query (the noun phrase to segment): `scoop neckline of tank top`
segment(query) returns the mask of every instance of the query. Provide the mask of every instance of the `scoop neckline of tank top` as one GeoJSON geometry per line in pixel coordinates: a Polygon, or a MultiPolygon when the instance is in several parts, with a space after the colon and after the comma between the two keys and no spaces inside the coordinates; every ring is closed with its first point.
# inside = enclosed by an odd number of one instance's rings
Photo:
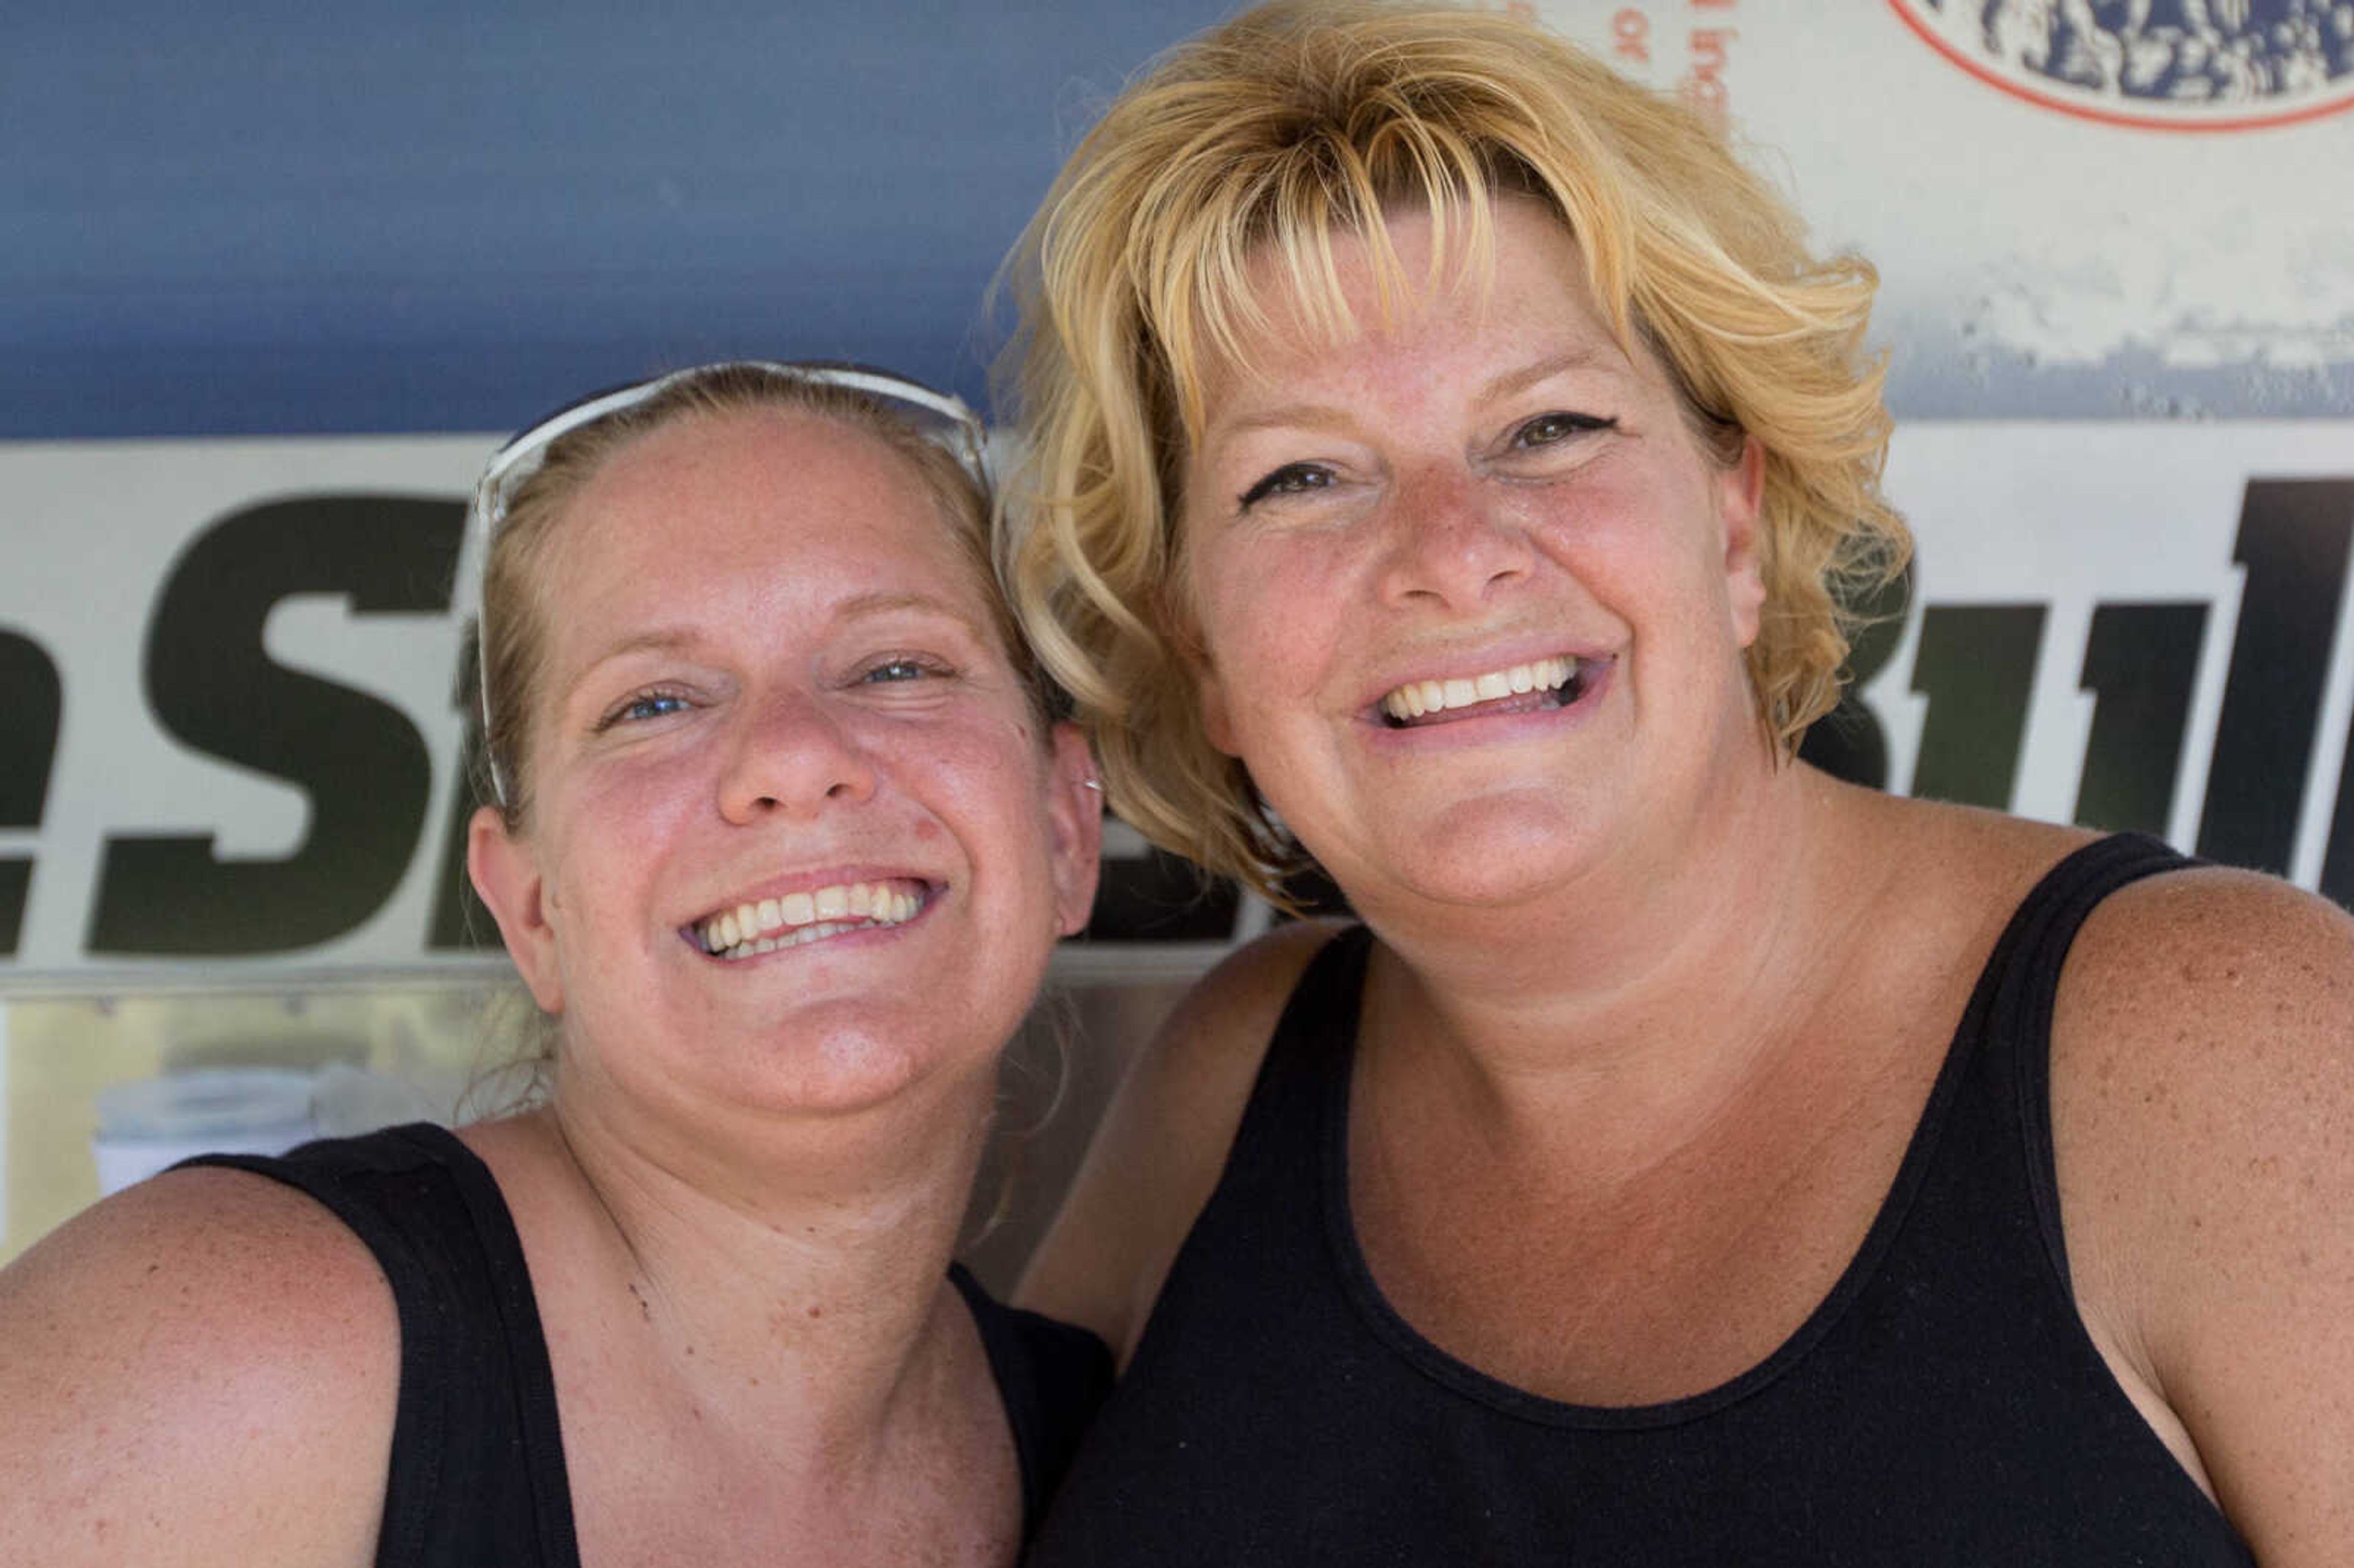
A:
{"type": "Polygon", "coordinates": [[[1585,1404],[1535,1393],[1481,1371],[1431,1342],[1394,1308],[1374,1278],[1361,1248],[1348,1196],[1348,1126],[1364,985],[1373,938],[1362,924],[1337,940],[1353,944],[1339,979],[1344,1011],[1335,1018],[1341,1056],[1319,1095],[1320,1197],[1330,1250],[1351,1304],[1375,1336],[1418,1371],[1451,1391],[1511,1416],[1541,1425],[1596,1429],[1652,1429],[1688,1424],[1734,1405],[1774,1384],[1806,1358],[1840,1320],[1872,1278],[1903,1224],[1924,1181],[1976,1036],[1989,973],[2004,946],[1999,940],[1982,968],[1886,1194],[1861,1242],[1825,1296],[1790,1334],[1761,1361],[1710,1389],[1669,1400],[1626,1405],[1585,1404]]]}

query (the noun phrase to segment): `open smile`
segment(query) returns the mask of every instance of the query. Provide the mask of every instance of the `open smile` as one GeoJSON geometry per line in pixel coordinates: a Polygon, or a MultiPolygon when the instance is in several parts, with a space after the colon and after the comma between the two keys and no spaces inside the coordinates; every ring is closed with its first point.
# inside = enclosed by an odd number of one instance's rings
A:
{"type": "Polygon", "coordinates": [[[1387,693],[1378,704],[1384,723],[1391,728],[1419,727],[1495,715],[1516,715],[1565,707],[1574,705],[1611,661],[1563,654],[1466,677],[1432,678],[1405,683],[1387,693]]]}
{"type": "Polygon", "coordinates": [[[723,960],[737,960],[857,932],[899,926],[917,917],[936,894],[932,885],[915,879],[889,879],[831,885],[746,903],[715,912],[683,928],[682,935],[702,952],[723,960]]]}

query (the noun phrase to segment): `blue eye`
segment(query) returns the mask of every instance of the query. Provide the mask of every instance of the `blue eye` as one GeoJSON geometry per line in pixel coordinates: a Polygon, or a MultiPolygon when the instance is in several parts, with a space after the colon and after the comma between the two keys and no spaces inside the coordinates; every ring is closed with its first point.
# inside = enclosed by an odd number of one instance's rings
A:
{"type": "Polygon", "coordinates": [[[631,696],[612,709],[597,726],[599,731],[622,724],[646,721],[685,710],[690,705],[687,697],[676,693],[666,691],[651,691],[631,696]]]}
{"type": "Polygon", "coordinates": [[[1336,482],[1331,471],[1320,465],[1309,463],[1293,463],[1278,468],[1259,480],[1238,498],[1238,506],[1245,511],[1270,495],[1297,494],[1329,488],[1336,482]]]}

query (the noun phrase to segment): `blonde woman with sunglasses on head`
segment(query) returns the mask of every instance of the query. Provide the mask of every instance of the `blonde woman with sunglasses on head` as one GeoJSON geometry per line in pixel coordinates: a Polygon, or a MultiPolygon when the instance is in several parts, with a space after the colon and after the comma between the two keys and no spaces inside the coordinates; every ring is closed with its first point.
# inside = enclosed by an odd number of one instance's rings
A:
{"type": "Polygon", "coordinates": [[[474,503],[486,540],[481,662],[493,797],[472,823],[472,875],[557,1039],[544,1107],[452,1134],[428,1126],[172,1172],[78,1217],[0,1277],[0,1559],[12,1564],[543,1565],[1008,1563],[1109,1368],[1090,1337],[994,1305],[949,1261],[991,1107],[998,1055],[1032,1001],[1056,939],[1085,923],[1095,881],[1099,814],[1086,747],[1055,724],[987,571],[978,432],[955,401],[874,372],[740,364],[684,373],[595,399],[516,439],[492,465],[474,503]]]}
{"type": "Polygon", "coordinates": [[[1271,891],[1305,854],[1339,885],[1363,924],[1288,928],[1232,959],[1184,1004],[1123,1090],[1024,1291],[1111,1338],[1126,1365],[1040,1540],[1041,1568],[1323,1563],[1952,1567],[2354,1563],[2354,928],[2341,912],[2271,879],[2190,863],[2160,844],[1893,798],[1841,784],[1797,758],[1799,735],[1836,700],[1853,591],[1902,564],[1905,535],[1878,490],[1889,424],[1862,339],[1875,280],[1861,261],[1809,255],[1794,217],[1699,118],[1499,8],[1457,11],[1317,3],[1257,8],[1172,53],[1115,102],[1072,158],[1031,229],[1023,385],[1032,465],[1010,480],[1003,561],[1034,641],[1097,738],[1116,810],[1160,843],[1271,891]]]}

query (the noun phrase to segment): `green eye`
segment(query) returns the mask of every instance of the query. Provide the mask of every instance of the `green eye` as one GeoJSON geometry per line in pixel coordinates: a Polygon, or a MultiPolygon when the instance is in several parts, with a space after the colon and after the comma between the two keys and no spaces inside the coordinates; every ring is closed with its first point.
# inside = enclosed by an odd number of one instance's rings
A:
{"type": "Polygon", "coordinates": [[[1524,423],[1514,432],[1513,444],[1524,448],[1550,446],[1564,441],[1577,435],[1615,428],[1617,420],[1573,413],[1555,411],[1541,415],[1524,423]]]}
{"type": "Polygon", "coordinates": [[[1331,487],[1335,478],[1329,469],[1312,463],[1293,463],[1278,468],[1259,480],[1239,497],[1238,505],[1245,510],[1271,495],[1296,494],[1331,487]]]}

